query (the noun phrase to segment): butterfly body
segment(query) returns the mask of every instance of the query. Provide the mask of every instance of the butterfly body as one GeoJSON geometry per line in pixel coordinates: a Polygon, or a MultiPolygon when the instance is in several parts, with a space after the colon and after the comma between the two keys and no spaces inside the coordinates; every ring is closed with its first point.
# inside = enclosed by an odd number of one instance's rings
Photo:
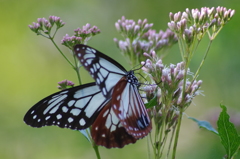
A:
{"type": "Polygon", "coordinates": [[[74,47],[75,54],[81,63],[94,79],[96,83],[91,83],[71,88],[54,94],[47,97],[36,104],[28,111],[23,120],[30,126],[37,127],[56,125],[63,128],[68,128],[76,130],[81,130],[92,126],[91,131],[91,135],[96,144],[104,146],[108,148],[116,147],[120,148],[130,143],[134,143],[139,139],[145,137],[151,130],[151,122],[141,97],[138,91],[140,85],[137,78],[134,75],[134,71],[126,71],[124,67],[111,58],[96,50],[88,46],[79,44],[74,47]]]}

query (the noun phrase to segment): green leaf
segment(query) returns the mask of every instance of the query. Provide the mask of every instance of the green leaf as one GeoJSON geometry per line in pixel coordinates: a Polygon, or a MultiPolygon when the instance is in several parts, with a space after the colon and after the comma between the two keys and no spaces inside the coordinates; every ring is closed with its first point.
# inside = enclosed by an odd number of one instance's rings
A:
{"type": "Polygon", "coordinates": [[[222,113],[221,111],[217,124],[218,126],[218,130],[222,145],[224,146],[227,154],[227,158],[231,159],[237,152],[238,149],[240,144],[240,136],[239,136],[235,127],[229,120],[230,117],[229,116],[227,113],[227,109],[224,105],[220,105],[222,109],[222,113]]]}
{"type": "Polygon", "coordinates": [[[207,129],[207,130],[212,132],[218,135],[218,133],[212,126],[208,121],[201,121],[196,119],[192,117],[187,117],[190,119],[191,119],[197,123],[200,128],[204,128],[207,129]]]}
{"type": "Polygon", "coordinates": [[[158,104],[157,101],[157,96],[155,95],[149,102],[145,104],[145,106],[147,109],[157,105],[158,104]]]}

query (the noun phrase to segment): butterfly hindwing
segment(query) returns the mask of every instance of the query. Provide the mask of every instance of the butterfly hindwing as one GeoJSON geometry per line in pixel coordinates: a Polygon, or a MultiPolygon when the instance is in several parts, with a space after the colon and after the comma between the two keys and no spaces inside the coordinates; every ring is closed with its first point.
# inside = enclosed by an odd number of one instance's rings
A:
{"type": "Polygon", "coordinates": [[[80,62],[85,68],[89,72],[96,82],[96,83],[100,88],[104,96],[108,98],[111,96],[111,92],[113,88],[116,84],[127,72],[120,64],[111,58],[96,50],[95,49],[85,45],[79,44],[74,47],[74,49],[75,53],[78,58],[80,62]]]}
{"type": "Polygon", "coordinates": [[[128,134],[126,130],[122,125],[120,121],[116,115],[115,114],[112,108],[111,101],[109,101],[99,114],[96,120],[93,124],[92,126],[91,135],[97,145],[106,146],[104,147],[111,148],[116,147],[121,148],[128,144],[133,143],[135,143],[137,139],[132,136],[133,135],[128,134]]]}
{"type": "Polygon", "coordinates": [[[58,92],[47,97],[40,101],[31,108],[26,114],[24,118],[25,123],[33,127],[40,127],[45,126],[56,125],[63,128],[68,128],[78,130],[84,129],[90,126],[95,120],[100,110],[104,107],[107,102],[100,90],[98,86],[94,83],[87,84],[75,87],[58,92]]]}
{"type": "Polygon", "coordinates": [[[150,119],[149,119],[147,111],[140,95],[136,84],[129,82],[125,82],[127,77],[123,77],[116,85],[114,88],[112,96],[112,103],[113,109],[115,113],[118,117],[128,133],[135,137],[137,139],[145,137],[151,130],[152,128],[150,119]]]}

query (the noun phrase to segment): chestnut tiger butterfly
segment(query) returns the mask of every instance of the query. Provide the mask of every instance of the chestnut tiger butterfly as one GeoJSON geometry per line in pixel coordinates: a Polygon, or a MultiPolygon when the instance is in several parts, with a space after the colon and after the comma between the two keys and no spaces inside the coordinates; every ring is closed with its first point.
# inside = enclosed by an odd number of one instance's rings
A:
{"type": "Polygon", "coordinates": [[[110,148],[116,147],[121,148],[130,143],[134,143],[139,139],[144,137],[151,131],[152,127],[151,122],[144,104],[138,90],[140,85],[133,71],[126,71],[124,67],[111,58],[89,46],[78,44],[74,48],[74,53],[81,63],[94,79],[97,82],[86,84],[63,90],[53,94],[43,99],[33,106],[26,114],[24,118],[25,123],[33,127],[38,127],[54,125],[64,128],[69,128],[75,130],[82,130],[91,126],[91,135],[96,144],[110,148]]]}

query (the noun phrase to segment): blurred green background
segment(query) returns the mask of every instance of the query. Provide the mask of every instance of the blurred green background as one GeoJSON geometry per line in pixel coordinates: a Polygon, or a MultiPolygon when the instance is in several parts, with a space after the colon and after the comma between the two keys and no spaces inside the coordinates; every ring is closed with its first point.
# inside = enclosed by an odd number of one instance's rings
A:
{"type": "MultiPolygon", "coordinates": [[[[215,7],[222,6],[236,10],[236,13],[232,20],[226,25],[214,41],[207,59],[199,78],[203,80],[202,90],[204,90],[204,96],[197,97],[191,107],[187,110],[187,114],[200,120],[209,120],[215,126],[216,120],[220,111],[219,104],[221,103],[226,104],[234,122],[239,126],[240,122],[240,110],[239,106],[240,86],[240,75],[239,71],[240,65],[240,36],[239,23],[240,15],[238,14],[240,7],[240,2],[236,0],[222,0],[214,1],[204,0],[200,1],[190,0],[123,0],[119,1],[103,0],[72,1],[60,0],[49,0],[33,1],[21,0],[17,1],[9,0],[0,0],[0,16],[1,26],[0,33],[1,39],[0,46],[1,82],[2,84],[0,94],[0,159],[41,159],[45,158],[72,159],[91,159],[96,157],[90,145],[87,141],[78,131],[74,131],[67,129],[61,129],[57,127],[32,128],[24,124],[23,117],[29,108],[41,99],[57,91],[57,82],[66,79],[77,81],[77,79],[74,72],[60,55],[53,45],[48,40],[36,35],[28,28],[29,24],[41,17],[47,18],[51,15],[59,16],[66,24],[64,28],[59,31],[56,40],[59,44],[62,37],[67,33],[72,35],[74,29],[88,23],[98,26],[102,33],[93,38],[88,44],[98,49],[117,60],[126,67],[128,65],[120,54],[113,41],[114,37],[121,38],[115,29],[114,24],[123,14],[126,18],[135,20],[147,18],[150,23],[154,23],[154,29],[158,30],[160,29],[165,30],[167,26],[169,12],[174,12],[183,11],[187,8],[215,7]]],[[[183,120],[183,126],[181,130],[178,152],[178,159],[216,159],[221,158],[225,153],[223,148],[220,144],[219,138],[214,134],[198,128],[196,124],[189,120],[185,116],[183,120]]],[[[142,139],[133,145],[129,145],[121,149],[106,149],[100,146],[100,152],[103,159],[136,159],[147,159],[147,152],[146,139],[142,139]]],[[[198,51],[191,64],[191,71],[195,71],[206,48],[207,43],[207,39],[202,42],[198,51]]],[[[164,64],[175,63],[181,61],[177,45],[171,49],[169,54],[165,59],[164,64]]],[[[89,75],[85,72],[84,83],[88,83],[91,79],[89,75]]],[[[68,53],[68,50],[61,46],[64,51],[68,53]]]]}

